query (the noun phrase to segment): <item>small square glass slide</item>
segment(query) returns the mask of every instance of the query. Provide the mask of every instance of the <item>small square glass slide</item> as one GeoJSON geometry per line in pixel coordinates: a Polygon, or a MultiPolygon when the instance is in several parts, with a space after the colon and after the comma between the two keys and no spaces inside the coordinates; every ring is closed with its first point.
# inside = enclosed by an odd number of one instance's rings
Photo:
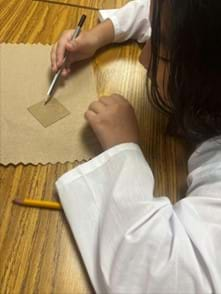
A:
{"type": "Polygon", "coordinates": [[[41,125],[45,127],[45,128],[53,124],[57,121],[61,119],[70,114],[70,112],[59,102],[55,99],[53,97],[53,99],[46,104],[45,105],[45,100],[42,101],[29,107],[28,110],[41,124],[41,125]]]}

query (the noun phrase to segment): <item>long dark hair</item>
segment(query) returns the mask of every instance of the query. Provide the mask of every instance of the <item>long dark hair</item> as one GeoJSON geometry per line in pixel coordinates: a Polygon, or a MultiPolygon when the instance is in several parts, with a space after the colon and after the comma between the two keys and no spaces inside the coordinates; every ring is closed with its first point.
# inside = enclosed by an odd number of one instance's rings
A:
{"type": "Polygon", "coordinates": [[[152,81],[151,86],[151,99],[154,105],[166,112],[172,115],[175,123],[181,132],[185,137],[193,142],[199,143],[208,138],[221,134],[221,0],[153,0],[152,29],[151,45],[152,53],[148,73],[152,81]],[[168,70],[168,82],[165,89],[168,100],[161,96],[158,89],[157,74],[160,56],[161,36],[163,22],[167,23],[168,30],[167,35],[168,57],[169,61],[168,70]],[[164,13],[166,7],[168,8],[169,13],[164,13]]]}

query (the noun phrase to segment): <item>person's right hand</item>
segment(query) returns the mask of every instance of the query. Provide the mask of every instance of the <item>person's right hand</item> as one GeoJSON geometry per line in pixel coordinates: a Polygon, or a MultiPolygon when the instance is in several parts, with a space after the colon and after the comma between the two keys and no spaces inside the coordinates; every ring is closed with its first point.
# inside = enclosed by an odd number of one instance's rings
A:
{"type": "Polygon", "coordinates": [[[93,56],[96,51],[99,47],[98,42],[96,35],[91,32],[81,32],[79,36],[75,39],[71,41],[71,37],[73,33],[73,30],[68,30],[63,32],[57,43],[54,44],[51,51],[51,68],[54,73],[57,72],[62,65],[65,56],[65,52],[68,53],[68,58],[66,62],[66,66],[62,72],[62,76],[65,77],[70,73],[70,67],[72,63],[89,58],[89,57],[93,56]]]}

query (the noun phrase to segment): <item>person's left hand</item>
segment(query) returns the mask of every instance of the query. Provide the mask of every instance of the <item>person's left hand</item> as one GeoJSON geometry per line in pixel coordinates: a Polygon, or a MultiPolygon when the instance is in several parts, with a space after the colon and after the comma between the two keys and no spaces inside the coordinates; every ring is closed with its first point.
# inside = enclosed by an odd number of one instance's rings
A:
{"type": "Polygon", "coordinates": [[[114,95],[100,97],[98,101],[95,101],[90,104],[87,111],[85,113],[85,118],[89,123],[97,137],[100,143],[104,150],[119,144],[132,142],[137,144],[139,141],[139,133],[138,126],[133,107],[129,103],[125,98],[117,94],[112,94],[114,95]]]}

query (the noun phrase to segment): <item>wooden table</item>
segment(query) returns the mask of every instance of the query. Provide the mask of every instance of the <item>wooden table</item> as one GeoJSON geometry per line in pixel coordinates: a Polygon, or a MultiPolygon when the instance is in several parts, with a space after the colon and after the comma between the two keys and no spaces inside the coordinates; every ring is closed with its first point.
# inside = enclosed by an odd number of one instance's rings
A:
{"type": "MultiPolygon", "coordinates": [[[[75,163],[39,165],[16,165],[0,166],[0,294],[25,293],[72,293],[76,294],[89,293],[93,291],[68,225],[62,212],[19,207],[12,204],[12,200],[18,196],[40,199],[57,199],[54,184],[58,177],[78,164],[76,161],[75,163]]],[[[80,15],[84,13],[88,16],[84,28],[89,29],[97,23],[97,11],[51,3],[26,0],[0,0],[0,41],[14,43],[36,43],[51,44],[55,42],[63,30],[73,27],[80,15]]],[[[174,202],[181,197],[185,186],[187,150],[179,140],[165,135],[166,123],[166,117],[150,107],[148,122],[148,133],[142,134],[142,146],[144,153],[152,168],[156,182],[155,195],[166,195],[174,202]]],[[[129,67],[138,59],[141,48],[134,42],[122,46],[114,45],[99,52],[94,59],[95,72],[98,79],[98,93],[102,94],[110,81],[102,79],[101,71],[103,66],[107,66],[120,59],[129,67]]],[[[127,87],[128,80],[124,80],[123,87],[127,87]]]]}

